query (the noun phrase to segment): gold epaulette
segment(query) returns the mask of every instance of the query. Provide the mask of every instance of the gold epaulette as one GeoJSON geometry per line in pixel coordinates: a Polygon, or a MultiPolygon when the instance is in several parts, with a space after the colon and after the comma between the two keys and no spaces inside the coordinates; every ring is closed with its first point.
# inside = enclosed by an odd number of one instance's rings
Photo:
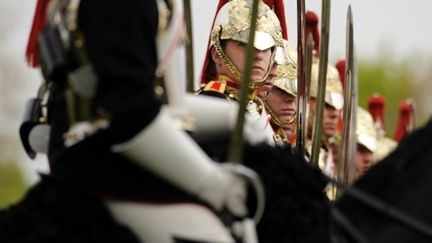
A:
{"type": "Polygon", "coordinates": [[[207,92],[214,92],[222,94],[226,94],[225,93],[227,86],[226,82],[216,81],[210,81],[202,87],[202,91],[207,92]]]}
{"type": "Polygon", "coordinates": [[[239,95],[238,85],[234,82],[227,79],[228,78],[224,76],[219,74],[218,79],[210,81],[208,83],[201,85],[200,89],[196,92],[198,94],[212,92],[220,95],[227,98],[229,100],[238,100],[238,93],[239,95]]]}

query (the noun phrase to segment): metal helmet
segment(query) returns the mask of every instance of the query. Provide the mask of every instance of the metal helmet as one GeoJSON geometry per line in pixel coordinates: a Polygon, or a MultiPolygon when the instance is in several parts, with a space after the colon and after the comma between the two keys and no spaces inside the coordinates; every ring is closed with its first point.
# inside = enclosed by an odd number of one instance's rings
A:
{"type": "Polygon", "coordinates": [[[284,45],[285,57],[286,63],[277,65],[277,75],[275,80],[273,86],[278,88],[295,97],[297,96],[297,53],[295,49],[289,46],[287,41],[284,39],[284,45]]]}
{"type": "MultiPolygon", "coordinates": [[[[231,0],[221,7],[215,19],[211,33],[210,48],[214,47],[226,66],[237,80],[241,80],[242,75],[238,69],[225,54],[220,42],[223,40],[233,40],[245,43],[247,44],[251,27],[250,22],[252,14],[252,2],[247,0],[231,0]]],[[[283,47],[282,29],[278,18],[274,12],[263,2],[259,1],[257,16],[257,21],[255,35],[254,47],[259,50],[265,50],[269,48],[275,48],[274,53],[274,61],[279,64],[283,64],[285,61],[283,47]]]]}
{"type": "Polygon", "coordinates": [[[358,143],[364,146],[373,153],[377,151],[378,145],[378,137],[376,129],[374,125],[374,122],[372,117],[369,112],[358,106],[357,111],[357,124],[356,128],[357,142],[358,143]]]}
{"type": "MultiPolygon", "coordinates": [[[[337,70],[333,65],[329,64],[327,67],[326,88],[325,89],[325,103],[333,107],[338,110],[342,110],[344,102],[343,97],[343,90],[341,82],[339,78],[339,74],[337,70]]],[[[317,98],[318,88],[318,80],[319,66],[319,62],[314,62],[312,65],[311,77],[310,94],[311,97],[317,98]]]]}

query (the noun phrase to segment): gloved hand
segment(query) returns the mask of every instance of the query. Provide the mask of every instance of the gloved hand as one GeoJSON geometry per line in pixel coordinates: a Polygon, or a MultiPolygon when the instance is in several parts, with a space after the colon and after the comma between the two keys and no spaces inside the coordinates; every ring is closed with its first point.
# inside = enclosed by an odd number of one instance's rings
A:
{"type": "Polygon", "coordinates": [[[249,101],[247,108],[247,113],[245,114],[244,135],[245,139],[250,143],[254,145],[260,143],[264,142],[270,145],[274,145],[273,132],[272,128],[270,124],[270,118],[264,108],[259,112],[257,103],[253,102],[254,101],[249,101]]]}

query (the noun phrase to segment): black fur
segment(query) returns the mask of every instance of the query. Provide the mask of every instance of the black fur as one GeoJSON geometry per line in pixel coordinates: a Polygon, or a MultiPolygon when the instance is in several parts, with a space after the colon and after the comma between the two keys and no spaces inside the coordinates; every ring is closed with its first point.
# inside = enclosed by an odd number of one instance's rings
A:
{"type": "MultiPolygon", "coordinates": [[[[355,183],[355,187],[373,196],[382,202],[410,216],[427,224],[432,230],[432,151],[432,119],[428,124],[404,139],[393,153],[377,164],[355,183]]],[[[360,200],[355,199],[348,195],[344,195],[338,202],[337,205],[366,236],[370,237],[369,241],[375,243],[386,242],[393,242],[397,243],[408,242],[424,243],[428,242],[432,242],[432,239],[418,233],[410,225],[403,225],[400,221],[388,218],[386,213],[381,210],[375,210],[369,207],[360,200]]]]}
{"type": "Polygon", "coordinates": [[[54,180],[48,176],[42,176],[41,181],[29,191],[25,197],[20,203],[0,212],[0,242],[5,243],[56,243],[60,242],[67,243],[93,243],[97,242],[110,243],[138,243],[137,238],[127,228],[120,225],[114,220],[105,206],[98,200],[76,186],[59,182],[54,180]]]}
{"type": "Polygon", "coordinates": [[[257,228],[259,238],[260,242],[301,242],[303,243],[314,242],[324,243],[329,241],[328,237],[329,233],[329,203],[323,191],[326,185],[326,181],[320,171],[307,164],[304,159],[299,158],[293,154],[290,148],[274,148],[264,145],[258,146],[247,146],[244,153],[245,165],[255,170],[260,176],[264,184],[266,195],[266,205],[263,217],[257,228]]]}

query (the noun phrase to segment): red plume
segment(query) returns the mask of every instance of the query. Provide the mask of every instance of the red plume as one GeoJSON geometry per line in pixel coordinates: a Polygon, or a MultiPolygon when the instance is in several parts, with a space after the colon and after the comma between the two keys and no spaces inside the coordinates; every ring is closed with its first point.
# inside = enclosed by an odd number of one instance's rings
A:
{"type": "MultiPolygon", "coordinates": [[[[209,35],[206,54],[201,72],[200,83],[203,84],[207,83],[206,77],[206,73],[209,63],[210,54],[209,48],[211,40],[210,36],[209,35]]],[[[215,20],[217,15],[222,7],[223,6],[228,2],[230,1],[228,0],[219,0],[214,16],[211,27],[211,29],[213,29],[215,20]]]]}
{"type": "Polygon", "coordinates": [[[399,117],[397,125],[394,136],[394,139],[398,142],[399,142],[409,133],[414,129],[414,104],[411,99],[406,99],[408,100],[403,101],[400,106],[399,109],[399,117]]]}
{"type": "Polygon", "coordinates": [[[318,55],[319,53],[320,35],[318,29],[318,24],[319,20],[317,15],[313,12],[311,11],[307,11],[306,14],[306,38],[308,38],[308,35],[311,33],[314,41],[314,50],[317,52],[314,54],[318,55]]]}
{"type": "Polygon", "coordinates": [[[278,18],[280,22],[282,30],[282,35],[284,39],[288,40],[288,31],[286,22],[285,11],[283,0],[264,0],[264,4],[265,3],[274,11],[278,18]]]}
{"type": "Polygon", "coordinates": [[[345,72],[346,64],[345,60],[339,60],[336,64],[335,66],[337,69],[339,73],[340,80],[342,84],[343,87],[345,87],[345,72]]]}
{"type": "Polygon", "coordinates": [[[384,113],[385,105],[385,101],[384,97],[377,93],[376,93],[372,95],[372,96],[368,101],[368,108],[369,112],[373,118],[374,122],[379,124],[380,128],[383,129],[385,128],[385,118],[384,113]]]}
{"type": "Polygon", "coordinates": [[[26,60],[31,67],[37,67],[39,64],[37,49],[37,39],[40,32],[45,26],[46,24],[46,16],[47,8],[50,2],[50,0],[38,0],[36,5],[35,12],[32,25],[27,46],[25,56],[26,54],[26,60]]]}

